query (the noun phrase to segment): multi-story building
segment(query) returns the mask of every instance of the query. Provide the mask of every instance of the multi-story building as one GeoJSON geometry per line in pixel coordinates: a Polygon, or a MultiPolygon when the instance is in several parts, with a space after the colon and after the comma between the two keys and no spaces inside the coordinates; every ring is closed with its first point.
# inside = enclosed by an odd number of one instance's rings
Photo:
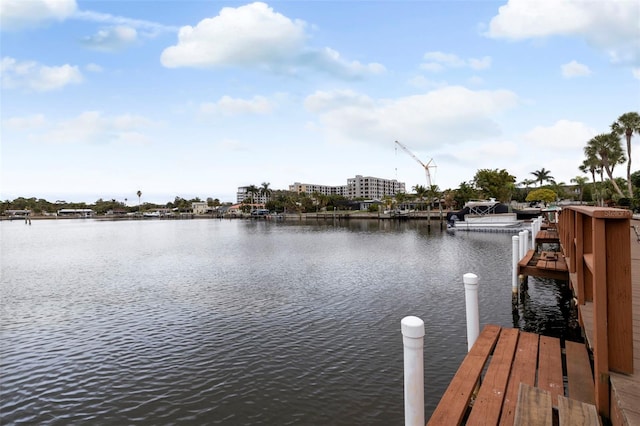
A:
{"type": "Polygon", "coordinates": [[[317,193],[328,196],[333,195],[347,196],[347,185],[337,186],[333,186],[313,184],[305,184],[297,182],[289,186],[289,191],[297,193],[305,193],[309,195],[314,195],[312,194],[317,193]]]}
{"type": "Polygon", "coordinates": [[[347,181],[347,198],[352,199],[359,198],[370,199],[381,199],[386,196],[394,196],[398,193],[405,193],[405,183],[399,182],[395,179],[391,180],[367,176],[356,175],[354,178],[349,178],[347,181]]]}
{"type": "Polygon", "coordinates": [[[394,196],[398,193],[405,193],[405,183],[395,180],[391,180],[367,176],[356,175],[356,177],[347,179],[347,185],[337,186],[332,186],[313,184],[304,184],[297,182],[289,186],[289,191],[311,195],[317,193],[324,195],[340,195],[350,199],[360,198],[371,199],[381,199],[386,196],[394,196]]]}
{"type": "Polygon", "coordinates": [[[253,199],[254,204],[264,204],[269,200],[266,196],[259,193],[251,194],[248,190],[250,186],[245,186],[241,187],[238,187],[237,193],[237,197],[236,202],[241,203],[246,199],[253,199]]]}

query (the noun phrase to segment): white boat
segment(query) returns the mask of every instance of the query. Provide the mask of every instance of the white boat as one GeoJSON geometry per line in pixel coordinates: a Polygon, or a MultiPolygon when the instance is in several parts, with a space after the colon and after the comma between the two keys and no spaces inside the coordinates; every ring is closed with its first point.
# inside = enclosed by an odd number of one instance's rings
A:
{"type": "Polygon", "coordinates": [[[453,215],[450,220],[450,226],[456,230],[464,230],[493,231],[516,232],[522,228],[524,221],[518,219],[516,213],[508,212],[508,208],[494,199],[489,200],[473,200],[466,203],[463,210],[460,212],[462,220],[457,215],[453,215]]]}

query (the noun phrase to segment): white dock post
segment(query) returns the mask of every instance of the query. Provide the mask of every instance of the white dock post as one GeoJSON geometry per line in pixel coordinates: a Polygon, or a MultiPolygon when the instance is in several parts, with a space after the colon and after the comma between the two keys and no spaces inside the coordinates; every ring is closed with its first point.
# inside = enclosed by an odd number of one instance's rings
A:
{"type": "Polygon", "coordinates": [[[512,293],[516,294],[518,291],[518,264],[520,259],[519,254],[519,237],[514,235],[512,238],[512,293]]]}
{"type": "Polygon", "coordinates": [[[526,252],[525,253],[524,240],[524,232],[527,232],[525,231],[520,231],[519,234],[519,257],[522,258],[525,256],[526,252]]]}
{"type": "Polygon", "coordinates": [[[478,296],[478,276],[472,273],[467,273],[463,275],[463,279],[465,290],[466,316],[467,324],[467,329],[468,351],[470,350],[477,339],[479,335],[479,319],[478,296]]]}
{"type": "Polygon", "coordinates": [[[404,353],[404,392],[405,414],[405,426],[425,426],[424,401],[424,337],[425,333],[424,322],[420,318],[413,316],[406,316],[401,321],[401,329],[403,337],[404,353]]]}
{"type": "Polygon", "coordinates": [[[528,230],[524,230],[523,233],[524,238],[523,247],[523,256],[526,255],[527,252],[529,248],[529,232],[528,230]]]}

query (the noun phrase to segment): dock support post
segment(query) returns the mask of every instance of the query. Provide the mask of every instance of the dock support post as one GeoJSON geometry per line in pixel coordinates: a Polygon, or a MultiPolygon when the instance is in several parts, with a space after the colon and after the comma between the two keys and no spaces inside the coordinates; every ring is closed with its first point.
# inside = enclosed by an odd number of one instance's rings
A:
{"type": "Polygon", "coordinates": [[[404,353],[404,396],[405,418],[405,426],[425,426],[424,401],[424,336],[425,332],[424,323],[420,318],[413,316],[406,316],[401,321],[401,329],[403,337],[404,353]]]}
{"type": "Polygon", "coordinates": [[[463,277],[465,292],[466,311],[467,331],[468,351],[470,351],[477,338],[479,335],[479,319],[478,296],[478,276],[472,273],[466,273],[463,277]]]}
{"type": "MultiPolygon", "coordinates": [[[[520,259],[519,256],[519,236],[512,236],[512,293],[517,296],[518,291],[518,264],[520,259]]],[[[516,304],[517,302],[517,297],[516,298],[516,304]]]]}

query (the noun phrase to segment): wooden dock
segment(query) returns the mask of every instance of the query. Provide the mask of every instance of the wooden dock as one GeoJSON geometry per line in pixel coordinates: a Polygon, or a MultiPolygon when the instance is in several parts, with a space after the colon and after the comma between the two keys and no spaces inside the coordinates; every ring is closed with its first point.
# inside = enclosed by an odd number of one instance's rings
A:
{"type": "Polygon", "coordinates": [[[572,424],[600,424],[595,404],[593,378],[587,347],[581,343],[571,342],[494,325],[487,325],[466,357],[430,419],[428,425],[515,425],[552,425],[555,417],[555,424],[565,425],[572,424]],[[569,418],[580,422],[567,422],[569,418]]]}
{"type": "MultiPolygon", "coordinates": [[[[535,264],[538,271],[538,262],[563,262],[578,305],[579,319],[587,344],[566,341],[493,325],[486,326],[464,360],[427,424],[498,424],[502,425],[521,424],[577,425],[610,423],[614,426],[640,425],[640,242],[632,226],[640,227],[640,221],[632,221],[630,211],[595,207],[568,207],[561,214],[557,230],[547,229],[540,232],[558,232],[560,252],[541,251],[535,264]]],[[[549,234],[545,242],[556,243],[553,235],[549,234]]],[[[534,254],[521,267],[529,267],[534,254]]]]}
{"type": "Polygon", "coordinates": [[[560,250],[560,240],[558,232],[555,228],[547,228],[539,231],[535,237],[535,248],[527,251],[525,255],[518,263],[518,276],[523,277],[533,276],[538,277],[565,281],[569,280],[568,266],[560,250]],[[552,246],[544,249],[546,244],[552,246]]]}

